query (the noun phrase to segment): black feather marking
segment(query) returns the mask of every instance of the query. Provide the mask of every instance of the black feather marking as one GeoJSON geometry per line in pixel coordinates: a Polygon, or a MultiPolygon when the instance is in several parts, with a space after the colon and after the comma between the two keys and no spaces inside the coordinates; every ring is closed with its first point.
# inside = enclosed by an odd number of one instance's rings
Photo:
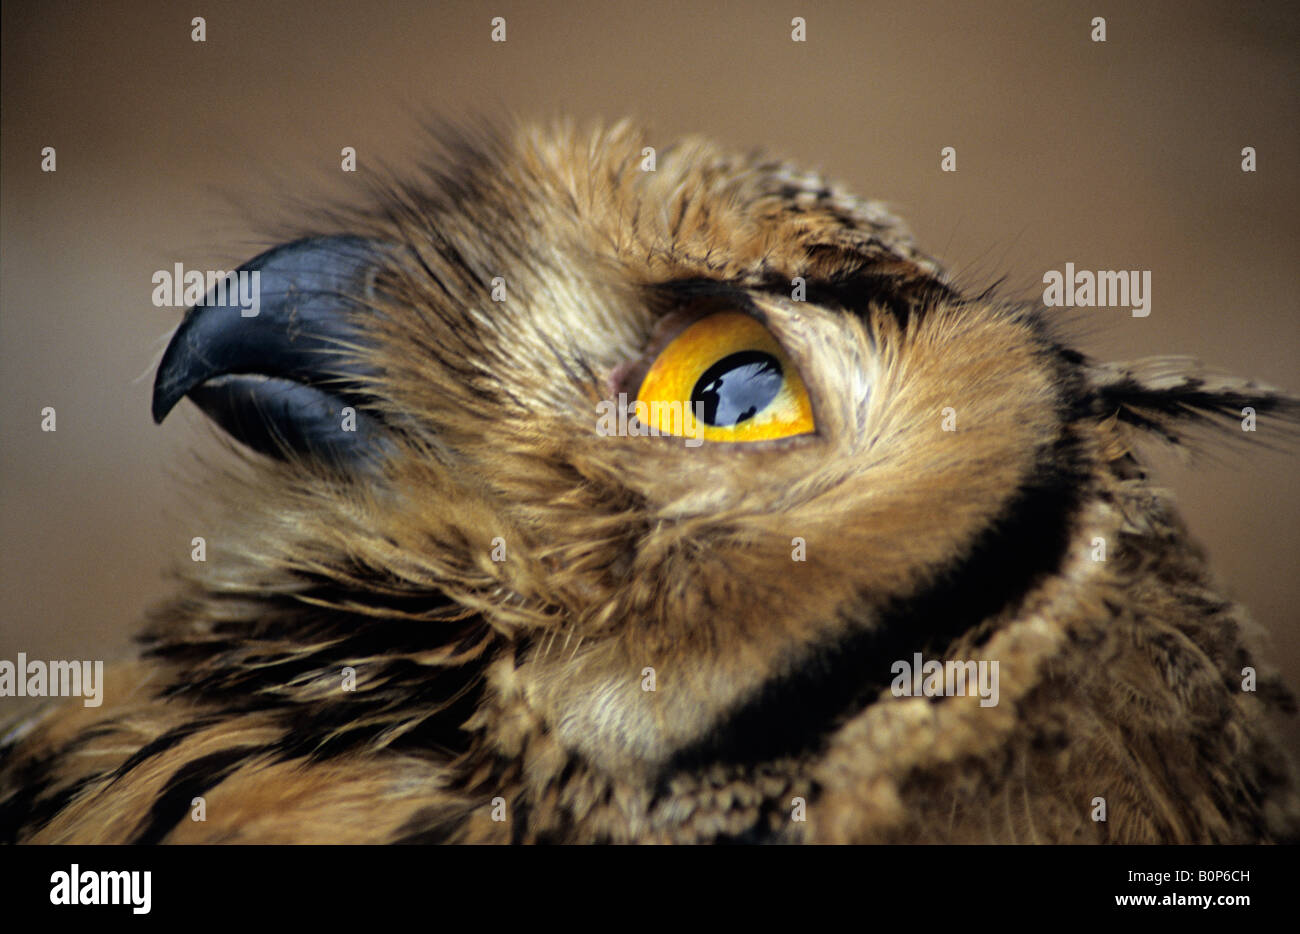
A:
{"type": "Polygon", "coordinates": [[[190,761],[176,771],[168,780],[166,789],[153,804],[148,815],[132,835],[132,842],[139,844],[158,844],[188,813],[193,799],[216,787],[241,765],[263,750],[255,746],[242,746],[216,752],[190,761]]]}
{"type": "Polygon", "coordinates": [[[1154,435],[1171,445],[1182,445],[1191,440],[1188,433],[1196,431],[1203,440],[1207,431],[1215,431],[1216,440],[1241,442],[1246,439],[1277,451],[1295,443],[1300,430],[1300,398],[1270,387],[1214,374],[1186,358],[1156,358],[1121,364],[1083,367],[1093,382],[1094,416],[1116,418],[1122,423],[1154,435]],[[1248,433],[1239,430],[1244,408],[1251,408],[1258,416],[1273,415],[1272,431],[1248,433]]]}
{"type": "Polygon", "coordinates": [[[173,748],[185,739],[201,729],[215,722],[215,717],[194,720],[166,732],[148,743],[134,753],[114,771],[111,783],[115,783],[136,767],[147,760],[173,748]]]}
{"type": "Polygon", "coordinates": [[[1074,441],[1063,435],[1055,444],[1043,449],[1041,466],[1007,506],[1000,520],[984,531],[960,566],[922,593],[887,606],[877,626],[817,648],[798,669],[767,684],[709,735],[675,755],[660,773],[660,791],[675,772],[696,769],[712,762],[753,765],[774,759],[800,757],[822,749],[836,727],[873,702],[892,679],[890,665],[919,651],[932,657],[943,652],[953,640],[1020,604],[1039,582],[1057,570],[1067,551],[1079,503],[1086,489],[1074,441]]]}

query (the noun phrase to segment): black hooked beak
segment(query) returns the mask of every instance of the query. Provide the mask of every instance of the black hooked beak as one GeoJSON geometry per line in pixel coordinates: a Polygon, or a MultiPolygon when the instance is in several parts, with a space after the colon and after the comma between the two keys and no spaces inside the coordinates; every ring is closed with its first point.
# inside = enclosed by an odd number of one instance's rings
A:
{"type": "Polygon", "coordinates": [[[363,409],[370,400],[361,388],[370,375],[347,349],[363,343],[366,300],[385,247],[363,237],[310,238],[282,245],[249,261],[187,312],[164,354],[153,388],[152,415],[160,424],[181,398],[186,395],[231,436],[258,452],[282,459],[292,452],[351,466],[377,456],[385,444],[379,417],[363,409]]]}

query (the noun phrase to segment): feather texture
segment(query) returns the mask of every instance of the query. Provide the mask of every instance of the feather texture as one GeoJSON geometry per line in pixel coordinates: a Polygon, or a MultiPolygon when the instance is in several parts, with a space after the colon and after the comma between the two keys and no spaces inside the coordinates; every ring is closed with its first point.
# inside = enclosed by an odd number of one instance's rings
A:
{"type": "MultiPolygon", "coordinates": [[[[149,613],[139,659],[110,672],[103,707],[57,706],[9,734],[0,771],[0,835],[19,842],[1250,842],[1294,837],[1300,812],[1288,766],[1263,717],[1294,706],[1273,675],[1243,691],[1243,669],[1253,669],[1246,612],[1216,592],[1201,553],[1132,450],[1136,436],[1234,431],[1242,408],[1294,422],[1296,399],[1244,381],[1211,378],[1183,360],[1098,365],[1064,346],[1045,310],[962,295],[886,209],[776,159],[730,154],[695,138],[658,151],[655,171],[641,168],[648,137],[627,123],[586,131],[567,124],[461,135],[416,182],[381,184],[371,208],[325,213],[279,256],[285,284],[263,321],[295,365],[265,364],[355,408],[368,424],[368,457],[338,459],[310,440],[229,448],[201,489],[215,526],[206,563],[183,565],[174,595],[149,613]],[[611,437],[596,430],[596,411],[674,321],[721,306],[758,319],[803,375],[817,431],[769,442],[685,446],[675,437],[611,437]],[[999,698],[898,696],[893,664],[915,657],[998,662],[999,698]],[[327,351],[303,357],[297,330],[315,321],[327,351]],[[304,285],[331,267],[330,243],[347,244],[329,288],[304,285]]],[[[163,363],[169,386],[202,386],[218,362],[235,373],[262,344],[207,309],[184,332],[220,334],[228,355],[163,363]]],[[[305,417],[292,405],[268,408],[265,385],[247,395],[191,395],[206,411],[265,421],[305,417]]],[[[257,423],[213,416],[246,442],[257,423]]]]}

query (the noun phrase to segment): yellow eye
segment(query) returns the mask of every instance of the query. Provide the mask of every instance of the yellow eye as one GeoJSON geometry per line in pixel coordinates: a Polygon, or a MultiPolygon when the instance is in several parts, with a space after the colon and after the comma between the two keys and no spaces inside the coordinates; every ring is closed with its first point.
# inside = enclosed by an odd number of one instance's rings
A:
{"type": "Polygon", "coordinates": [[[767,440],[814,432],[811,404],[800,374],[770,332],[752,316],[736,312],[721,312],[702,319],[685,328],[653,361],[637,393],[637,403],[645,403],[650,425],[661,433],[728,442],[767,440]]]}

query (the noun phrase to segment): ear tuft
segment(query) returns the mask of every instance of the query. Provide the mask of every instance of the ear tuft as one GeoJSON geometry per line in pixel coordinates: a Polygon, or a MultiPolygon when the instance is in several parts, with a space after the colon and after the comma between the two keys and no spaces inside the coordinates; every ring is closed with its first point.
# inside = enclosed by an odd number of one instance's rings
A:
{"type": "Polygon", "coordinates": [[[1226,434],[1231,438],[1261,430],[1257,427],[1247,430],[1244,426],[1251,416],[1270,428],[1259,436],[1266,446],[1280,448],[1294,444],[1300,437],[1300,397],[1248,380],[1212,372],[1192,358],[1164,356],[1111,364],[1086,364],[1085,371],[1095,393],[1096,415],[1114,417],[1121,423],[1153,434],[1173,445],[1187,444],[1193,432],[1236,428],[1226,434]]]}

